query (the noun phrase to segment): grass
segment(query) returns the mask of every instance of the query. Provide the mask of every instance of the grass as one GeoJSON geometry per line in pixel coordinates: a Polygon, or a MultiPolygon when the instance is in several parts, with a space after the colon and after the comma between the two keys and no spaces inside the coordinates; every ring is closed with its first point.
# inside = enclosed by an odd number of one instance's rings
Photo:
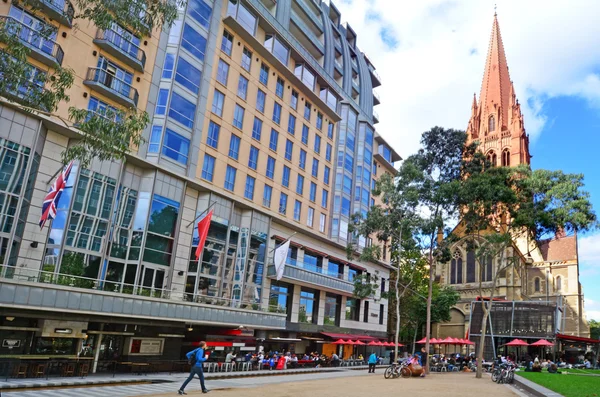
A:
{"type": "MultiPolygon", "coordinates": [[[[582,376],[566,374],[552,374],[545,372],[538,373],[519,371],[518,375],[560,394],[566,397],[591,397],[600,396],[600,377],[596,376],[582,376]]],[[[599,373],[600,371],[591,371],[589,370],[585,373],[599,373]]],[[[573,372],[573,370],[565,370],[568,372],[573,372]]]]}

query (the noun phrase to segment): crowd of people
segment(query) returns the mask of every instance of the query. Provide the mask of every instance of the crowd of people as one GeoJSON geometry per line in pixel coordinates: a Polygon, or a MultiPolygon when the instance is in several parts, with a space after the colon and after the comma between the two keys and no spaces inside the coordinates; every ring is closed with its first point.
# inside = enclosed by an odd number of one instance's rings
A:
{"type": "MultiPolygon", "coordinates": [[[[231,363],[235,361],[245,361],[251,364],[253,369],[264,369],[268,368],[269,370],[280,369],[297,368],[301,366],[311,366],[319,368],[324,366],[339,367],[341,362],[340,358],[335,352],[329,356],[317,352],[307,353],[300,355],[290,352],[286,352],[270,351],[266,353],[264,351],[256,352],[249,352],[239,359],[235,353],[231,351],[226,354],[225,363],[231,363]]],[[[363,356],[359,355],[358,360],[363,361],[363,356]]]]}

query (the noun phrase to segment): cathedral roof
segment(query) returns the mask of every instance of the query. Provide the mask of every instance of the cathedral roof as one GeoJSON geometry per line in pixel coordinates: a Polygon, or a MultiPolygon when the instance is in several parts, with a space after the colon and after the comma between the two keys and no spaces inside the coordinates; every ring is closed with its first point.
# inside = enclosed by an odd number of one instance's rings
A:
{"type": "Polygon", "coordinates": [[[577,235],[572,236],[560,237],[540,241],[539,245],[544,261],[554,262],[555,261],[566,261],[577,260],[577,235]]]}

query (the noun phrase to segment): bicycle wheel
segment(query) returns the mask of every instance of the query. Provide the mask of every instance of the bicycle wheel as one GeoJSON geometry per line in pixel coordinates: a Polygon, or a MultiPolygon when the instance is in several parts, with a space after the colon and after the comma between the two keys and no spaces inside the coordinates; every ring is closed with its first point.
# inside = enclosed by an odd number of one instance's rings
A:
{"type": "Polygon", "coordinates": [[[387,367],[384,373],[384,377],[385,379],[389,379],[394,374],[394,370],[393,366],[388,366],[390,367],[387,367]]]}
{"type": "Polygon", "coordinates": [[[511,371],[507,374],[507,383],[512,384],[514,380],[514,373],[515,372],[511,371]]]}
{"type": "Polygon", "coordinates": [[[410,378],[412,375],[412,371],[407,367],[403,367],[400,372],[401,372],[402,379],[403,378],[410,378]]]}
{"type": "Polygon", "coordinates": [[[494,382],[498,382],[499,376],[499,372],[497,371],[493,371],[491,376],[491,380],[494,382]]]}

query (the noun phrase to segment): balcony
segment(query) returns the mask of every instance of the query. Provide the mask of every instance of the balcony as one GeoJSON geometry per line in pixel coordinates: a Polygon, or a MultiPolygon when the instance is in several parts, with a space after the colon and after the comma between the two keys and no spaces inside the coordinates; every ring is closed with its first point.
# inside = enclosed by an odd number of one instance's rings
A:
{"type": "Polygon", "coordinates": [[[379,117],[378,113],[374,110],[373,111],[373,124],[375,124],[379,123],[379,117]]]}
{"type": "Polygon", "coordinates": [[[16,86],[8,86],[6,92],[5,91],[7,98],[19,103],[29,106],[33,105],[44,111],[50,111],[42,99],[44,95],[45,90],[43,83],[34,81],[26,81],[16,86]]]}
{"type": "MultiPolygon", "coordinates": [[[[341,293],[347,296],[352,296],[354,292],[354,284],[343,279],[343,275],[330,275],[321,268],[301,262],[293,261],[294,264],[286,263],[282,280],[289,282],[315,288],[317,285],[320,289],[339,294],[341,293]]],[[[276,276],[274,265],[268,266],[268,277],[275,278],[276,276]]]]}
{"type": "Polygon", "coordinates": [[[374,106],[377,105],[381,104],[381,102],[379,94],[375,91],[373,91],[373,102],[374,106]]]}
{"type": "Polygon", "coordinates": [[[138,45],[134,43],[127,37],[111,29],[102,31],[104,30],[99,29],[96,34],[96,38],[94,39],[94,43],[107,52],[127,65],[143,73],[146,61],[146,54],[138,45]]]}
{"type": "Polygon", "coordinates": [[[382,85],[382,81],[381,78],[375,69],[370,63],[368,66],[370,73],[371,77],[372,85],[374,88],[382,85]]]}
{"type": "Polygon", "coordinates": [[[96,68],[89,68],[87,74],[84,84],[88,86],[127,108],[133,107],[137,107],[139,96],[138,91],[128,83],[122,80],[102,69],[96,68]]]}
{"type": "Polygon", "coordinates": [[[196,296],[192,299],[186,294],[172,290],[135,286],[121,283],[30,269],[0,266],[0,306],[7,308],[41,310],[62,313],[66,311],[84,314],[104,315],[108,317],[143,318],[151,317],[158,321],[174,321],[186,323],[222,324],[268,329],[285,329],[286,315],[256,302],[246,302],[221,298],[196,296]]]}
{"type": "Polygon", "coordinates": [[[74,15],[74,8],[71,2],[67,0],[40,0],[38,4],[41,10],[52,19],[57,21],[66,26],[72,27],[72,22],[74,15]]]}
{"type": "Polygon", "coordinates": [[[21,43],[31,50],[29,56],[34,59],[50,67],[54,68],[62,65],[64,54],[63,50],[55,41],[45,38],[37,31],[9,16],[0,16],[0,22],[4,23],[4,27],[8,34],[18,37],[21,43]]]}

